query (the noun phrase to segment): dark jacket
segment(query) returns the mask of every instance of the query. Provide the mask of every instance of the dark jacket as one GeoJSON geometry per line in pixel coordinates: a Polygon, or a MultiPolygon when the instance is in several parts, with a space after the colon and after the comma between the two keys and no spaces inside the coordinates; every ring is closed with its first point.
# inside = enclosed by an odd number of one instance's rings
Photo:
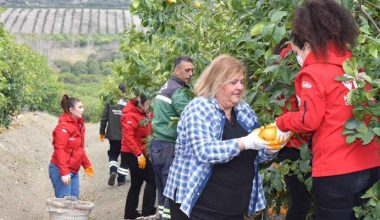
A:
{"type": "Polygon", "coordinates": [[[126,102],[124,100],[120,99],[116,105],[112,105],[109,103],[107,103],[103,111],[100,123],[100,127],[99,134],[103,135],[110,140],[119,141],[121,141],[121,126],[120,121],[122,114],[122,109],[126,106],[126,102]]]}

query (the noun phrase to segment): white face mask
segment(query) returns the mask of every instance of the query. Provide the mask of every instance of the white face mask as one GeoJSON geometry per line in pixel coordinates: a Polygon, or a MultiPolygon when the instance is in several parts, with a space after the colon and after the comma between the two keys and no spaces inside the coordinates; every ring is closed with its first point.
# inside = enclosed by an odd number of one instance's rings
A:
{"type": "Polygon", "coordinates": [[[302,55],[297,55],[296,57],[297,61],[302,68],[304,63],[304,62],[301,56],[302,55]]]}
{"type": "MultiPolygon", "coordinates": [[[[297,61],[301,67],[303,67],[304,61],[301,56],[302,55],[297,54],[296,58],[297,60],[297,61]]],[[[301,52],[303,52],[305,48],[303,47],[301,50],[301,52]]]]}

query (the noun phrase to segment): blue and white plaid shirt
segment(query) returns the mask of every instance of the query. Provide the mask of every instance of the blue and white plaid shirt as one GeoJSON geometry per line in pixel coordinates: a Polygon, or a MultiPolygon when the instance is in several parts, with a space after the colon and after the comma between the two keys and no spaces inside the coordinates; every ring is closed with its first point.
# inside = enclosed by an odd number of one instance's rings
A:
{"type": "MultiPolygon", "coordinates": [[[[203,97],[197,97],[188,104],[181,115],[177,128],[178,138],[177,136],[175,151],[175,157],[171,167],[164,192],[164,195],[177,203],[181,204],[180,208],[186,215],[190,217],[191,210],[202,192],[211,174],[213,164],[224,163],[229,161],[236,157],[240,152],[236,139],[226,140],[221,141],[225,120],[225,113],[219,106],[216,99],[207,99],[203,97]]],[[[254,162],[255,166],[255,174],[249,207],[248,214],[252,214],[265,208],[265,201],[261,178],[258,174],[258,163],[264,162],[273,158],[270,154],[266,154],[265,150],[260,150],[254,162]]],[[[246,102],[242,102],[234,107],[239,125],[248,132],[260,126],[256,115],[246,102]]]]}

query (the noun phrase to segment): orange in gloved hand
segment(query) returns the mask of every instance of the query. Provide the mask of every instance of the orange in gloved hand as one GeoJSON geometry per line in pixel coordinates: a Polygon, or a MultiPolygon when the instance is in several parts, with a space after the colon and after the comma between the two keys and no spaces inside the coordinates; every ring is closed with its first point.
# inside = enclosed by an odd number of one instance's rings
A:
{"type": "Polygon", "coordinates": [[[146,159],[144,155],[142,154],[141,154],[137,157],[138,161],[138,167],[141,169],[145,169],[146,163],[146,159]]]}
{"type": "Polygon", "coordinates": [[[100,134],[99,137],[99,141],[103,142],[105,138],[105,135],[100,134]]]}
{"type": "Polygon", "coordinates": [[[267,125],[269,126],[263,126],[259,128],[260,130],[259,137],[269,142],[269,145],[270,149],[274,150],[278,150],[282,148],[282,143],[280,143],[277,139],[276,141],[277,129],[275,126],[267,125]]]}
{"type": "Polygon", "coordinates": [[[88,167],[84,169],[85,170],[85,174],[89,176],[93,176],[94,175],[94,171],[92,166],[88,167]]]}

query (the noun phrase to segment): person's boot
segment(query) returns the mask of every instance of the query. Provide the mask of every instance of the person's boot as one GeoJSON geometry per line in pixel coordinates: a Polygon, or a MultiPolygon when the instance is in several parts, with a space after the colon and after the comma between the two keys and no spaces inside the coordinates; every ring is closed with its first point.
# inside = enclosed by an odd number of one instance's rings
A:
{"type": "Polygon", "coordinates": [[[116,172],[111,172],[108,182],[109,187],[110,186],[114,186],[115,182],[115,181],[117,174],[116,172]]]}

